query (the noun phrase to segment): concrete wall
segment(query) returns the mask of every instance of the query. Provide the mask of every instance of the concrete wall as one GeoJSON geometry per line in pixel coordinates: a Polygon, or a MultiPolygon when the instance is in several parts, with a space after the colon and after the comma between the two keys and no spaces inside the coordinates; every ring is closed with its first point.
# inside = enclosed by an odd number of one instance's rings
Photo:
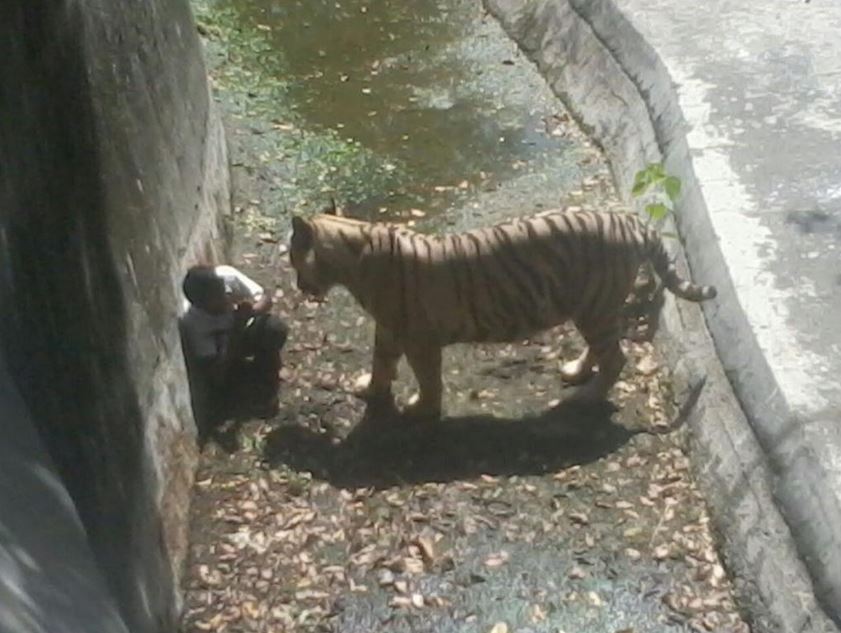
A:
{"type": "MultiPolygon", "coordinates": [[[[31,419],[74,502],[99,567],[126,623],[135,632],[171,631],[177,610],[176,587],[186,547],[188,501],[196,458],[195,437],[176,323],[180,279],[187,265],[200,257],[213,258],[220,234],[219,215],[229,207],[227,162],[222,128],[211,103],[200,47],[187,0],[56,0],[6,0],[0,4],[0,342],[10,376],[19,393],[31,419]]],[[[0,494],[0,517],[10,512],[28,515],[34,526],[46,518],[0,494]]],[[[20,606],[34,599],[21,594],[20,606]]],[[[2,611],[16,608],[4,602],[2,611]]]]}
{"type": "MultiPolygon", "coordinates": [[[[668,171],[681,177],[684,190],[677,210],[684,249],[670,241],[678,266],[688,273],[685,253],[689,253],[699,283],[709,283],[698,254],[716,247],[686,140],[686,125],[679,108],[674,107],[674,86],[657,54],[617,8],[613,0],[483,0],[485,4],[537,66],[549,84],[582,125],[607,153],[619,192],[628,195],[635,172],[651,161],[663,161],[668,171]]],[[[689,393],[703,384],[699,397],[689,414],[693,444],[692,456],[699,482],[706,495],[740,599],[749,610],[755,631],[837,631],[817,600],[813,583],[792,535],[776,503],[768,460],[750,427],[719,360],[700,307],[667,297],[662,323],[663,335],[656,341],[674,369],[677,392],[689,393]]],[[[705,306],[713,319],[719,304],[712,302],[705,306]]]]}

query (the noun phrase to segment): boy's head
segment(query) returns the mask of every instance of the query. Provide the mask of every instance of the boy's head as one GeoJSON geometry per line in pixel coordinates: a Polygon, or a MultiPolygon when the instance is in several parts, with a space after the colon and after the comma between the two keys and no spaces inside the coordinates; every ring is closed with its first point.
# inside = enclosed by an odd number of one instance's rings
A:
{"type": "Polygon", "coordinates": [[[215,270],[212,266],[197,265],[190,268],[183,281],[182,287],[184,294],[190,303],[207,312],[214,314],[224,313],[228,308],[224,280],[216,275],[215,270]]]}

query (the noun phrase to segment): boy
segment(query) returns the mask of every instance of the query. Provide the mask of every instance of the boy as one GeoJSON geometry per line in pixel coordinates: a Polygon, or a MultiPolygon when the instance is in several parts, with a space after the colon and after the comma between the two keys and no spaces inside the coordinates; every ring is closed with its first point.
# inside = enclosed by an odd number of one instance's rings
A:
{"type": "Polygon", "coordinates": [[[182,286],[186,298],[180,320],[183,347],[187,356],[196,415],[201,426],[222,421],[229,413],[229,407],[246,371],[246,359],[252,356],[253,386],[257,403],[265,405],[259,413],[266,418],[277,412],[277,390],[279,382],[280,353],[286,341],[288,330],[284,322],[270,313],[272,301],[261,286],[232,266],[199,266],[189,268],[182,286]],[[196,386],[201,391],[200,397],[196,398],[196,386]]]}

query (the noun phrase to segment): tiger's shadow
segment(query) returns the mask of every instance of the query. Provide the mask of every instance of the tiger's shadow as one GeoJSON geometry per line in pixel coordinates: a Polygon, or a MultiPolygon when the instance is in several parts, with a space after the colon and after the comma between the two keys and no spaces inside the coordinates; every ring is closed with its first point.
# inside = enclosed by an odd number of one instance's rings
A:
{"type": "Polygon", "coordinates": [[[316,477],[342,488],[376,487],[381,488],[410,483],[443,482],[474,478],[480,475],[537,475],[558,470],[572,465],[589,463],[616,451],[636,433],[613,422],[614,407],[608,403],[584,407],[562,404],[540,414],[517,419],[503,419],[490,416],[468,416],[448,418],[436,423],[412,423],[396,413],[365,417],[342,442],[299,426],[284,426],[276,429],[266,437],[264,457],[272,468],[283,465],[298,471],[309,471],[316,477]]]}

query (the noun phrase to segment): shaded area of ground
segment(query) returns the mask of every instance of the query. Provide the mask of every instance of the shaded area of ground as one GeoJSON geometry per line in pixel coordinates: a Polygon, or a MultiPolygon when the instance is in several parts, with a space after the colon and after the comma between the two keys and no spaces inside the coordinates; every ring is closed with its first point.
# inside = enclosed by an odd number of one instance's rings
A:
{"type": "Polygon", "coordinates": [[[298,426],[284,426],[270,433],[266,439],[264,455],[271,465],[285,465],[299,471],[308,471],[338,487],[349,488],[373,487],[379,489],[408,484],[444,483],[490,475],[539,475],[556,472],[571,465],[591,462],[612,452],[628,441],[632,433],[611,423],[609,406],[605,405],[595,410],[559,405],[539,415],[523,419],[502,419],[491,416],[467,415],[449,418],[437,424],[414,423],[397,414],[385,417],[365,416],[341,442],[335,442],[333,437],[298,426]]]}
{"type": "MultiPolygon", "coordinates": [[[[446,419],[434,425],[413,425],[395,416],[365,416],[363,405],[350,394],[369,368],[372,325],[346,293],[337,291],[324,306],[308,303],[296,292],[284,248],[288,220],[277,209],[310,209],[326,200],[326,189],[345,193],[355,214],[410,218],[422,228],[443,224],[469,226],[566,200],[584,206],[617,207],[601,157],[571,124],[540,80],[494,23],[470,3],[449,2],[447,40],[425,54],[426,25],[407,46],[419,65],[442,64],[458,51],[481,50],[487,65],[506,69],[505,80],[479,89],[477,96],[515,111],[525,100],[506,101],[506,95],[527,95],[528,114],[515,124],[547,137],[514,157],[500,143],[498,171],[477,177],[472,161],[447,163],[445,184],[440,174],[407,176],[410,187],[401,188],[400,162],[374,138],[363,153],[373,174],[384,164],[394,196],[344,187],[340,167],[329,182],[282,180],[283,161],[263,159],[263,154],[288,142],[266,119],[247,98],[231,80],[248,57],[221,54],[220,39],[210,39],[218,88],[228,110],[240,217],[237,233],[237,263],[275,293],[279,311],[292,326],[283,375],[281,412],[274,421],[246,423],[204,450],[193,510],[193,534],[185,623],[186,631],[495,632],[743,630],[710,534],[705,508],[691,480],[683,430],[665,432],[675,415],[667,375],[648,344],[627,344],[631,362],[611,397],[615,407],[572,409],[561,404],[559,363],[579,351],[579,338],[561,327],[514,346],[455,346],[445,352],[446,419]]],[[[294,123],[302,138],[326,134],[329,116],[309,116],[303,103],[294,123]]],[[[402,366],[396,395],[404,403],[410,393],[410,373],[402,366]]],[[[319,41],[297,34],[295,46],[320,50],[319,41]]],[[[247,11],[238,29],[252,23],[272,29],[247,11]]],[[[306,82],[284,95],[305,101],[306,82]]],[[[203,13],[205,31],[213,32],[213,12],[203,13]]],[[[297,82],[294,63],[281,59],[297,82]]],[[[362,2],[342,4],[359,12],[362,2]]]]}

